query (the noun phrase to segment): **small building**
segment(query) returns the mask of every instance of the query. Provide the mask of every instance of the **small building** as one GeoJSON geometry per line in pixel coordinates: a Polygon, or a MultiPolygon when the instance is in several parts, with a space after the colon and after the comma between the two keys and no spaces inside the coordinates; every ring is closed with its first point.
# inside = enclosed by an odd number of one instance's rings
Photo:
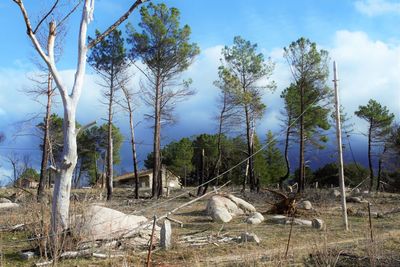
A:
{"type": "MultiPolygon", "coordinates": [[[[162,184],[163,188],[181,188],[180,176],[175,175],[172,171],[168,170],[163,164],[161,172],[162,178],[162,184]]],[[[139,189],[152,189],[153,177],[153,172],[152,168],[147,170],[143,170],[138,172],[139,185],[139,189]]],[[[130,172],[113,178],[113,183],[115,187],[133,187],[135,184],[135,176],[133,172],[130,172]]]]}
{"type": "Polygon", "coordinates": [[[23,179],[19,179],[18,184],[19,182],[20,187],[25,188],[32,188],[30,189],[34,188],[37,188],[39,183],[35,180],[32,178],[21,178],[23,179]]]}

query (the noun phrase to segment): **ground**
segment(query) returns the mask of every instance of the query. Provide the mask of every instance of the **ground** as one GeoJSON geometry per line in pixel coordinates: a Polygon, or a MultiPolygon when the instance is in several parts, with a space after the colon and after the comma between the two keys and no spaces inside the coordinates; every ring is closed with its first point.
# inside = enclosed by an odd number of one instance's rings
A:
{"type": "MultiPolygon", "coordinates": [[[[237,217],[232,221],[223,225],[212,221],[204,212],[208,198],[207,197],[177,211],[171,218],[184,222],[182,227],[172,222],[173,240],[173,248],[167,251],[156,248],[152,255],[152,266],[336,266],[400,266],[400,212],[378,218],[373,215],[372,222],[372,241],[366,203],[347,203],[350,211],[349,221],[350,231],[344,231],[341,214],[340,200],[333,197],[328,189],[314,189],[307,192],[300,198],[311,200],[314,211],[297,211],[296,216],[306,219],[320,218],[325,221],[326,227],[323,231],[303,226],[293,225],[287,257],[285,255],[291,225],[279,225],[266,221],[253,227],[245,223],[245,216],[237,217]],[[254,232],[261,240],[260,244],[250,243],[239,243],[234,239],[244,232],[254,232]],[[355,216],[356,212],[364,214],[355,216]]],[[[42,207],[34,202],[34,196],[22,191],[19,201],[21,208],[13,210],[0,210],[0,266],[31,266],[42,260],[37,256],[30,260],[20,260],[19,252],[37,247],[38,241],[26,241],[39,233],[43,235],[43,231],[48,225],[48,206],[42,207]],[[22,223],[27,224],[22,231],[7,231],[11,226],[22,223]]],[[[155,215],[159,217],[194,198],[187,193],[190,188],[172,192],[170,196],[157,200],[145,199],[133,200],[133,189],[116,189],[111,203],[106,203],[101,189],[84,189],[74,190],[71,205],[71,213],[76,213],[90,203],[98,203],[124,212],[143,215],[150,219],[155,215]]],[[[58,266],[144,266],[148,251],[128,250],[117,251],[122,257],[105,259],[81,258],[60,261],[58,266]]],[[[375,193],[362,196],[372,203],[372,212],[384,213],[400,206],[400,195],[392,193],[375,193]]],[[[274,199],[273,194],[266,192],[241,194],[238,188],[227,186],[224,190],[250,202],[262,213],[269,209],[274,199]]],[[[0,197],[9,196],[16,190],[0,190],[0,197]]],[[[110,250],[108,255],[112,255],[116,252],[110,250]]],[[[72,251],[74,244],[69,244],[72,251]]]]}

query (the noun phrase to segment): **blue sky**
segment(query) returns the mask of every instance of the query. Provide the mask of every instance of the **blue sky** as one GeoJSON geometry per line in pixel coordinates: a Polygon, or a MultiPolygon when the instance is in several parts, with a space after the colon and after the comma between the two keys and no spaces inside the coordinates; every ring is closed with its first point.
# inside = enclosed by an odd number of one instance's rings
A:
{"type": "MultiPolygon", "coordinates": [[[[400,36],[398,28],[400,24],[400,1],[390,0],[303,0],[299,1],[229,0],[173,0],[164,2],[169,6],[178,7],[181,12],[181,21],[192,27],[192,41],[198,43],[202,52],[183,77],[192,77],[197,94],[177,107],[178,123],[165,129],[163,143],[183,137],[204,132],[215,133],[215,124],[213,117],[217,111],[215,107],[218,92],[211,82],[216,81],[221,48],[225,45],[230,45],[234,36],[239,35],[258,45],[261,52],[277,63],[273,77],[278,87],[274,94],[266,93],[264,99],[268,107],[265,115],[258,127],[258,132],[261,137],[269,128],[276,132],[280,131],[279,114],[282,104],[278,94],[291,82],[289,69],[282,56],[282,48],[302,36],[306,37],[317,43],[320,47],[329,51],[330,57],[338,62],[342,103],[349,114],[353,114],[359,104],[366,104],[371,97],[388,107],[399,119],[400,109],[400,36]]],[[[0,179],[10,174],[10,168],[4,157],[11,153],[14,147],[16,153],[32,153],[32,165],[37,166],[39,162],[38,139],[30,135],[25,135],[29,130],[23,131],[16,126],[16,122],[30,118],[34,114],[44,110],[40,104],[32,100],[21,91],[32,86],[32,82],[27,78],[37,71],[31,61],[35,53],[26,35],[23,20],[16,5],[10,0],[0,2],[0,32],[3,39],[0,54],[0,129],[7,133],[7,141],[0,146],[0,179]],[[18,133],[23,136],[15,137],[18,133]]],[[[78,121],[84,123],[96,120],[102,124],[106,108],[100,104],[100,90],[97,84],[99,80],[92,70],[88,69],[84,89],[78,110],[78,121]]],[[[68,34],[64,42],[64,53],[58,65],[67,84],[71,82],[75,65],[76,51],[76,34],[80,13],[71,17],[68,26],[68,34]]],[[[96,28],[104,29],[125,11],[132,1],[97,0],[95,7],[95,21],[89,26],[92,34],[96,28]]],[[[145,144],[151,143],[151,133],[147,123],[143,122],[137,128],[137,138],[145,144]]],[[[35,18],[43,7],[48,6],[51,1],[38,1],[25,2],[29,11],[35,18]]],[[[121,114],[116,119],[124,134],[128,134],[127,121],[125,115],[121,114]]],[[[364,131],[366,125],[357,118],[353,118],[358,133],[364,131]]],[[[143,159],[151,146],[141,145],[139,157],[143,159]]],[[[137,87],[141,78],[138,73],[133,77],[132,86],[137,87]]],[[[363,145],[365,140],[359,135],[354,135],[354,142],[363,145]]],[[[138,12],[134,12],[129,20],[135,24],[139,20],[138,12]]],[[[130,156],[123,156],[123,166],[129,169],[130,156]]],[[[139,119],[146,110],[143,105],[138,108],[139,119]]],[[[35,124],[33,119],[24,124],[25,129],[35,124]]],[[[128,155],[128,144],[123,147],[123,155],[128,155]]],[[[56,112],[61,113],[59,104],[56,112]]]]}

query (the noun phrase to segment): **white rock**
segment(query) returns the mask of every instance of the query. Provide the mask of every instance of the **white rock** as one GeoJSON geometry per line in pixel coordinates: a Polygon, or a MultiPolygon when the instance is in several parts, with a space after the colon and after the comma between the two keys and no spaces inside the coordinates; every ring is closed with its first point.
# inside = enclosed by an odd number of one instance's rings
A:
{"type": "Polygon", "coordinates": [[[15,203],[0,203],[0,209],[10,209],[19,208],[19,204],[15,203]]]}
{"type": "Polygon", "coordinates": [[[286,222],[288,218],[289,217],[287,217],[283,215],[275,215],[268,218],[268,220],[269,222],[279,224],[286,224],[286,222]]]}
{"type": "Polygon", "coordinates": [[[242,199],[241,199],[230,194],[227,197],[231,200],[241,209],[245,212],[256,212],[256,211],[255,207],[251,204],[242,199]]]}
{"type": "Polygon", "coordinates": [[[28,260],[34,257],[35,254],[33,253],[35,252],[29,251],[25,252],[20,252],[20,255],[21,259],[26,260],[28,260]]]}
{"type": "Polygon", "coordinates": [[[316,218],[312,220],[312,227],[316,229],[323,229],[324,227],[324,221],[321,219],[316,219],[316,218]]]}
{"type": "Polygon", "coordinates": [[[245,232],[247,233],[242,233],[240,238],[240,242],[242,243],[245,242],[256,242],[258,244],[260,243],[260,239],[259,238],[256,234],[252,233],[249,233],[245,232]]]}
{"type": "Polygon", "coordinates": [[[232,220],[233,216],[239,215],[244,213],[233,201],[223,196],[219,195],[214,195],[216,196],[211,197],[207,204],[207,214],[211,216],[212,217],[214,221],[226,223],[232,220]]]}
{"type": "Polygon", "coordinates": [[[0,203],[12,203],[12,201],[6,198],[0,198],[0,203]]]}
{"type": "MultiPolygon", "coordinates": [[[[152,222],[143,216],[129,215],[123,213],[109,208],[93,205],[91,205],[79,219],[76,226],[77,233],[84,241],[97,240],[103,240],[116,239],[124,237],[133,237],[137,235],[145,237],[149,240],[152,228],[152,222]]],[[[157,225],[156,230],[157,232],[157,236],[160,229],[157,225]]]]}
{"type": "Polygon", "coordinates": [[[262,223],[264,220],[264,216],[258,212],[256,212],[252,214],[247,218],[246,222],[249,224],[253,224],[253,225],[262,223]]]}
{"type": "MultiPolygon", "coordinates": [[[[310,226],[311,228],[312,224],[312,221],[308,220],[301,219],[295,218],[294,219],[293,223],[297,225],[310,226]]],[[[286,222],[286,224],[290,224],[292,223],[292,219],[288,219],[286,222]]]]}
{"type": "Polygon", "coordinates": [[[171,245],[171,241],[172,235],[171,225],[170,221],[166,219],[166,221],[165,219],[161,228],[160,235],[160,247],[166,250],[170,249],[171,245]]]}
{"type": "Polygon", "coordinates": [[[313,208],[311,202],[306,200],[304,201],[303,201],[298,204],[298,208],[306,210],[311,210],[313,208]]]}

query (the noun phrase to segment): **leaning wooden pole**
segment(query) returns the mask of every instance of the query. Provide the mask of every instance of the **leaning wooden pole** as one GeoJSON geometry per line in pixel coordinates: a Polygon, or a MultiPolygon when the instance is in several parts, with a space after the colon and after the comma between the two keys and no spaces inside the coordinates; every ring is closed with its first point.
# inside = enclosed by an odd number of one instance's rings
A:
{"type": "Polygon", "coordinates": [[[348,229],[347,209],[346,204],[346,195],[345,190],[343,162],[342,140],[341,133],[341,127],[340,106],[338,90],[338,79],[336,63],[334,60],[333,64],[334,74],[334,78],[333,83],[334,81],[335,98],[336,120],[336,131],[338,150],[338,154],[339,176],[339,183],[341,192],[342,212],[344,225],[346,232],[348,229]]]}

